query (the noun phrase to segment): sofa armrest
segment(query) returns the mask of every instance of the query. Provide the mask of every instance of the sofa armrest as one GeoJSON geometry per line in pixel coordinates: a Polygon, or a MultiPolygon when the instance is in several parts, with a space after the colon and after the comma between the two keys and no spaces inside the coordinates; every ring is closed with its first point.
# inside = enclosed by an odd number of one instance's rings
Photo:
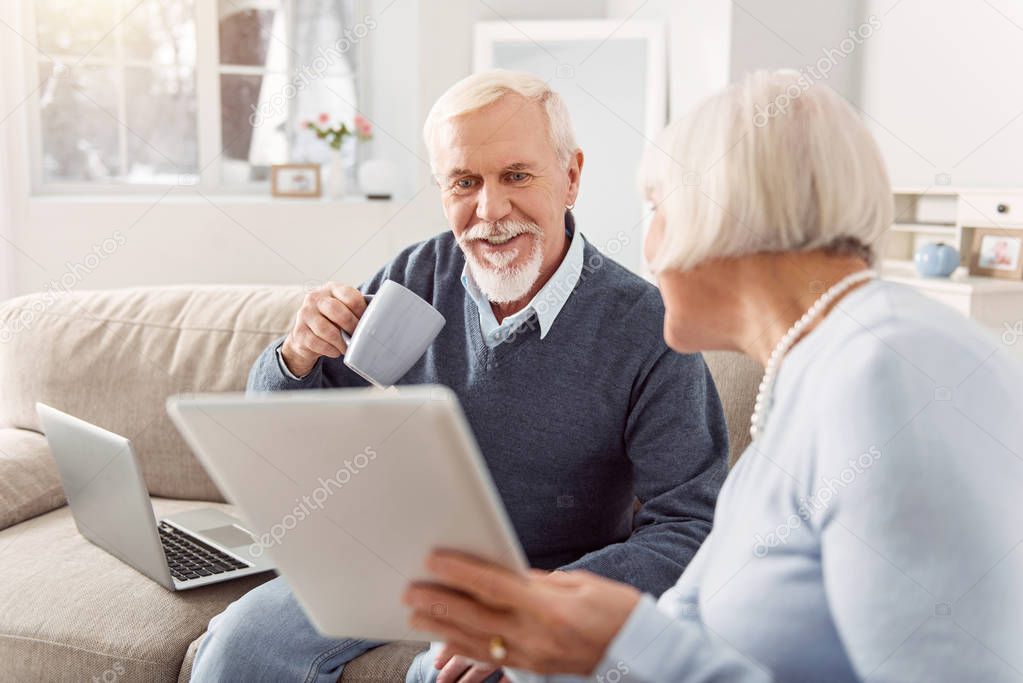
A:
{"type": "Polygon", "coordinates": [[[35,516],[48,512],[64,505],[66,501],[55,463],[50,455],[46,438],[37,432],[15,428],[0,428],[0,530],[9,527],[35,516]]]}

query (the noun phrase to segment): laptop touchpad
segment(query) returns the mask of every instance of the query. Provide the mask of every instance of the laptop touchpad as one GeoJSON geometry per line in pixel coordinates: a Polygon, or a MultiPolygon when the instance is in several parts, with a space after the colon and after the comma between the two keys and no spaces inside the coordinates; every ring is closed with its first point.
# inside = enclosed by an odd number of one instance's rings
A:
{"type": "Polygon", "coordinates": [[[233,525],[226,525],[209,529],[204,529],[200,533],[207,538],[224,547],[237,547],[254,543],[253,537],[237,526],[233,525]]]}

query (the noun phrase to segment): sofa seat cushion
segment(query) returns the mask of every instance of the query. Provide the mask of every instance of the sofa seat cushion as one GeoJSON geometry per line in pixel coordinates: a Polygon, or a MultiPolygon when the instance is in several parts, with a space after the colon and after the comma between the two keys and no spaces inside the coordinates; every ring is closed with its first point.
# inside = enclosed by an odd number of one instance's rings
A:
{"type": "Polygon", "coordinates": [[[64,505],[65,499],[55,462],[50,455],[45,436],[33,431],[11,428],[0,428],[0,530],[64,505]]]}
{"type": "MultiPolygon", "coordinates": [[[[204,632],[210,619],[247,591],[275,575],[267,573],[183,592],[170,592],[81,537],[66,506],[0,531],[0,561],[3,567],[3,579],[0,583],[0,658],[3,680],[43,680],[50,681],[113,680],[176,681],[188,646],[204,632]]],[[[153,499],[158,517],[205,505],[230,509],[225,505],[183,500],[153,499]]]]}

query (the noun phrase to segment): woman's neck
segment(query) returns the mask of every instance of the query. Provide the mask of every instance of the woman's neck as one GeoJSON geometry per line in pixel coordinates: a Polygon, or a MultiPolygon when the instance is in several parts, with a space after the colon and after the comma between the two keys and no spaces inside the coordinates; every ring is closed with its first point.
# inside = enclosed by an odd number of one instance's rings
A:
{"type": "MultiPolygon", "coordinates": [[[[740,309],[732,341],[735,348],[766,366],[772,352],[783,337],[825,292],[849,275],[867,268],[867,264],[859,258],[831,255],[820,251],[795,253],[767,254],[740,259],[736,281],[741,283],[741,295],[738,299],[740,309]]],[[[826,317],[836,300],[828,310],[824,310],[803,332],[801,338],[810,332],[826,317]]]]}

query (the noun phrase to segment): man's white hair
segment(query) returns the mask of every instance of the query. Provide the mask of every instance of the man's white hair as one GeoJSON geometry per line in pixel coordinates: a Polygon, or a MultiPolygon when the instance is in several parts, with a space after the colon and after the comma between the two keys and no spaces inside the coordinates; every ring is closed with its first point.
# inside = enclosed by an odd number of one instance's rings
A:
{"type": "Polygon", "coordinates": [[[757,71],[700,104],[692,113],[668,126],[646,151],[639,175],[641,190],[660,204],[667,224],[659,252],[650,265],[654,269],[688,270],[708,260],[755,253],[824,249],[861,256],[871,263],[873,256],[872,246],[893,220],[893,200],[888,176],[878,146],[859,116],[841,96],[827,86],[812,83],[795,70],[757,71]]]}
{"type": "Polygon", "coordinates": [[[482,109],[507,94],[513,93],[542,105],[547,117],[549,138],[561,163],[566,167],[577,148],[567,108],[559,94],[549,87],[545,81],[530,73],[500,69],[492,69],[473,74],[455,83],[435,102],[426,118],[423,130],[424,140],[432,158],[433,135],[437,125],[448,119],[482,109]]]}

